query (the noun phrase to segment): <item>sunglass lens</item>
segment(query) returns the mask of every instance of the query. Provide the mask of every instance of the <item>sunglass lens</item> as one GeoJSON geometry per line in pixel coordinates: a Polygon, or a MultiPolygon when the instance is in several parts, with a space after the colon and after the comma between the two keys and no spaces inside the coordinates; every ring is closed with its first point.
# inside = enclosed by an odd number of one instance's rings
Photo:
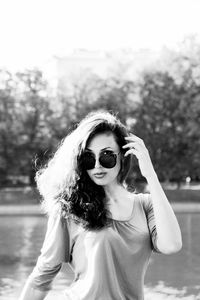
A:
{"type": "Polygon", "coordinates": [[[95,166],[95,157],[89,153],[84,153],[82,157],[82,165],[84,169],[89,170],[94,168],[95,166]]]}
{"type": "Polygon", "coordinates": [[[113,168],[116,164],[116,154],[112,153],[104,153],[100,155],[99,161],[102,166],[106,168],[113,168]]]}

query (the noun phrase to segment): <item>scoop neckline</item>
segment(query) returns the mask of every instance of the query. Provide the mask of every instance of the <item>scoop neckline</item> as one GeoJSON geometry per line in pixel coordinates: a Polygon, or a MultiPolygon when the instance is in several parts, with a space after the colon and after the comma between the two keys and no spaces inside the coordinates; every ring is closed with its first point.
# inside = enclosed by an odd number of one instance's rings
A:
{"type": "Polygon", "coordinates": [[[134,212],[135,202],[135,198],[134,196],[133,203],[131,214],[130,217],[126,220],[119,220],[111,218],[109,218],[113,221],[120,222],[127,222],[131,220],[134,212]]]}

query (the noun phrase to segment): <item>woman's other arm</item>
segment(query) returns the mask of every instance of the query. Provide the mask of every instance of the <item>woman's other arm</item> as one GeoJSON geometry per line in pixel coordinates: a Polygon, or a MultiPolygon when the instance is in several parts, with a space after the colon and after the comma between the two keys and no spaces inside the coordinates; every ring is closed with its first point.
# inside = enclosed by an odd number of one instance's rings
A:
{"type": "Polygon", "coordinates": [[[33,300],[31,299],[39,300],[43,300],[47,294],[47,291],[44,291],[36,289],[33,287],[32,286],[29,279],[28,279],[25,285],[19,298],[19,300],[23,300],[28,299],[33,300]]]}
{"type": "Polygon", "coordinates": [[[51,287],[52,282],[54,278],[57,274],[61,268],[63,262],[67,262],[69,259],[69,249],[70,245],[69,234],[67,223],[67,220],[62,221],[59,213],[55,213],[49,216],[47,230],[41,252],[40,256],[38,257],[37,264],[28,278],[20,295],[19,300],[40,300],[44,299],[51,287]]]}

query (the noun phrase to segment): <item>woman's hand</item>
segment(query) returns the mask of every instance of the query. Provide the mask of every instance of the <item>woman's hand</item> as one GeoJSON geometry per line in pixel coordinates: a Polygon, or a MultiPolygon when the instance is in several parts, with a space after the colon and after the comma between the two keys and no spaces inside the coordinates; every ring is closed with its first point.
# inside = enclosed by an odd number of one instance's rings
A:
{"type": "Polygon", "coordinates": [[[127,144],[123,146],[123,149],[127,149],[125,156],[132,154],[133,154],[137,157],[141,173],[145,178],[147,178],[155,174],[155,171],[152,164],[148,149],[146,147],[142,139],[132,134],[128,137],[125,137],[126,141],[127,139],[127,144]]]}

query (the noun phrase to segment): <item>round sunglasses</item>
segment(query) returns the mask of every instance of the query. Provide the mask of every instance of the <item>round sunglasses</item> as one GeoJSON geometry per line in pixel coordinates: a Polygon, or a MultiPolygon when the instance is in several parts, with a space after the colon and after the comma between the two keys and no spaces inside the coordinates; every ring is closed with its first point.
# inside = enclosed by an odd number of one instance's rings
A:
{"type": "MultiPolygon", "coordinates": [[[[111,168],[115,167],[115,166],[117,162],[117,155],[121,152],[117,153],[112,152],[114,151],[107,150],[100,153],[99,158],[99,162],[102,167],[110,169],[111,168]]],[[[81,161],[82,167],[86,170],[90,170],[94,168],[96,163],[96,159],[94,154],[88,151],[86,151],[82,154],[81,161]]]]}

